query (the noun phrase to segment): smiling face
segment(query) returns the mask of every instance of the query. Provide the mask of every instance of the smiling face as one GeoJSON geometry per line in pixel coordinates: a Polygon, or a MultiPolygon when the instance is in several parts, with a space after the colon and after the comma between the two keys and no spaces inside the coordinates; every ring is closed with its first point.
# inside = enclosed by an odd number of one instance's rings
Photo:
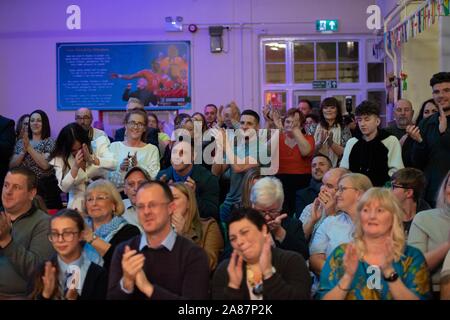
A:
{"type": "Polygon", "coordinates": [[[374,199],[363,206],[360,213],[361,225],[365,236],[372,238],[384,237],[390,234],[393,224],[393,214],[383,207],[378,200],[374,199]]]}
{"type": "Polygon", "coordinates": [[[129,117],[126,127],[126,139],[135,140],[140,140],[142,136],[142,135],[146,129],[145,126],[145,120],[142,115],[138,114],[131,114],[129,117]]]}
{"type": "Polygon", "coordinates": [[[244,260],[249,263],[254,263],[258,261],[261,254],[264,242],[264,235],[268,232],[265,225],[261,231],[249,220],[245,218],[238,221],[232,222],[229,227],[229,237],[231,245],[235,251],[236,250],[239,255],[243,256],[244,260]]]}
{"type": "Polygon", "coordinates": [[[316,156],[312,161],[311,165],[312,169],[312,176],[315,180],[320,181],[321,181],[325,173],[330,169],[330,165],[327,159],[321,156],[316,156]]]}
{"type": "Polygon", "coordinates": [[[75,260],[80,257],[81,253],[81,248],[80,243],[82,234],[78,228],[75,221],[67,217],[56,217],[51,222],[51,229],[50,233],[53,234],[53,238],[52,243],[53,247],[58,254],[60,256],[67,260],[71,261],[75,260]]]}
{"type": "Polygon", "coordinates": [[[352,211],[352,209],[356,208],[356,204],[360,197],[361,192],[354,187],[350,179],[344,178],[339,182],[338,187],[338,191],[336,191],[336,201],[337,209],[348,213],[352,211]]]}
{"type": "Polygon", "coordinates": [[[447,115],[450,114],[450,82],[442,82],[444,83],[435,84],[433,87],[432,95],[433,93],[433,98],[439,108],[440,109],[444,111],[447,115]]]}
{"type": "Polygon", "coordinates": [[[41,135],[42,133],[42,118],[40,114],[38,113],[33,113],[30,118],[29,123],[30,128],[33,134],[36,135],[41,135]]]}
{"type": "Polygon", "coordinates": [[[337,107],[333,105],[326,105],[322,107],[322,112],[324,117],[326,121],[335,121],[337,116],[338,110],[337,112],[337,107]]]}
{"type": "Polygon", "coordinates": [[[93,189],[86,194],[85,202],[88,215],[95,221],[100,221],[106,223],[112,220],[114,211],[116,206],[111,196],[107,192],[100,190],[93,189]]]}
{"type": "Polygon", "coordinates": [[[138,215],[138,219],[146,234],[152,236],[169,233],[171,227],[170,223],[172,214],[174,210],[174,203],[169,201],[166,196],[162,187],[156,184],[154,184],[140,189],[136,196],[136,208],[138,215]]]}
{"type": "Polygon", "coordinates": [[[425,119],[429,117],[435,113],[439,111],[437,106],[433,103],[431,102],[429,102],[425,105],[423,113],[423,118],[425,119]]]}
{"type": "Polygon", "coordinates": [[[28,190],[27,182],[27,178],[25,175],[17,173],[13,174],[8,172],[5,178],[4,183],[2,190],[2,201],[4,209],[9,213],[14,215],[19,214],[25,213],[30,207],[33,199],[36,194],[36,189],[28,190]]]}

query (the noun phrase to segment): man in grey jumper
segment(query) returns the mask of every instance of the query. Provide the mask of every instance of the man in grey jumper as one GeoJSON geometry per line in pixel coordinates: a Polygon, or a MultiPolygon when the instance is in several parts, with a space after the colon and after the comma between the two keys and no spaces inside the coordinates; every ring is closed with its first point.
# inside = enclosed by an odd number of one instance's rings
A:
{"type": "Polygon", "coordinates": [[[36,267],[44,261],[50,258],[53,253],[53,249],[47,237],[49,230],[49,215],[33,206],[33,200],[37,191],[36,186],[37,180],[35,174],[27,168],[12,168],[6,175],[2,192],[2,200],[4,209],[0,210],[0,299],[21,299],[25,297],[28,282],[36,267]]]}

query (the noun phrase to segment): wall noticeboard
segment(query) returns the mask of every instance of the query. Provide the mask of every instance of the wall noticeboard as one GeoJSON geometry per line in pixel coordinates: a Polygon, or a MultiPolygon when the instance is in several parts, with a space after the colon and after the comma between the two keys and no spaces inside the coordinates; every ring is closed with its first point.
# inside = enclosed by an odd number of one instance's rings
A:
{"type": "Polygon", "coordinates": [[[75,110],[81,107],[87,107],[93,110],[125,110],[126,102],[130,96],[143,100],[147,110],[168,110],[191,109],[190,62],[190,41],[173,41],[157,42],[115,42],[93,43],[57,43],[57,110],[75,110]]]}

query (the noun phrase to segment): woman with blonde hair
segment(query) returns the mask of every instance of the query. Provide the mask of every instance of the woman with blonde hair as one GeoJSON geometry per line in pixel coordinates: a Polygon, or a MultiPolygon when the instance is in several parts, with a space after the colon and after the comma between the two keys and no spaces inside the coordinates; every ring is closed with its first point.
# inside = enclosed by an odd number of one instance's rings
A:
{"type": "Polygon", "coordinates": [[[318,295],[321,299],[334,300],[352,299],[365,300],[414,300],[430,298],[430,280],[425,258],[419,250],[406,244],[403,228],[403,212],[397,199],[388,189],[378,188],[371,188],[360,199],[357,206],[357,216],[353,243],[339,245],[328,258],[322,270],[318,295]]]}
{"type": "Polygon", "coordinates": [[[170,187],[174,197],[175,209],[171,217],[173,226],[178,234],[193,241],[205,250],[208,256],[210,269],[212,272],[216,268],[221,250],[223,250],[224,244],[223,238],[218,224],[214,218],[200,218],[199,212],[195,195],[191,188],[187,187],[184,183],[172,183],[170,187]]]}
{"type": "Polygon", "coordinates": [[[84,248],[88,258],[93,262],[103,267],[108,270],[115,249],[118,244],[140,234],[139,229],[135,226],[128,223],[122,216],[125,210],[123,202],[119,193],[113,184],[109,180],[100,179],[91,183],[86,189],[85,198],[86,211],[88,216],[85,219],[86,227],[83,239],[87,242],[84,248]]]}

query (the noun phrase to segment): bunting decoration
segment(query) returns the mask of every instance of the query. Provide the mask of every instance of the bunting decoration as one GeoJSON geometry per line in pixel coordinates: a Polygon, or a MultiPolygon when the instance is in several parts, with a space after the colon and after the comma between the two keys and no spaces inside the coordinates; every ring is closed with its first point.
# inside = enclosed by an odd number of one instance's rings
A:
{"type": "Polygon", "coordinates": [[[430,28],[434,24],[435,24],[439,16],[448,16],[450,13],[450,0],[428,0],[425,4],[419,7],[416,12],[415,12],[408,17],[398,26],[384,34],[384,44],[388,49],[392,49],[393,46],[397,47],[401,47],[402,43],[405,43],[419,34],[430,28]]]}

